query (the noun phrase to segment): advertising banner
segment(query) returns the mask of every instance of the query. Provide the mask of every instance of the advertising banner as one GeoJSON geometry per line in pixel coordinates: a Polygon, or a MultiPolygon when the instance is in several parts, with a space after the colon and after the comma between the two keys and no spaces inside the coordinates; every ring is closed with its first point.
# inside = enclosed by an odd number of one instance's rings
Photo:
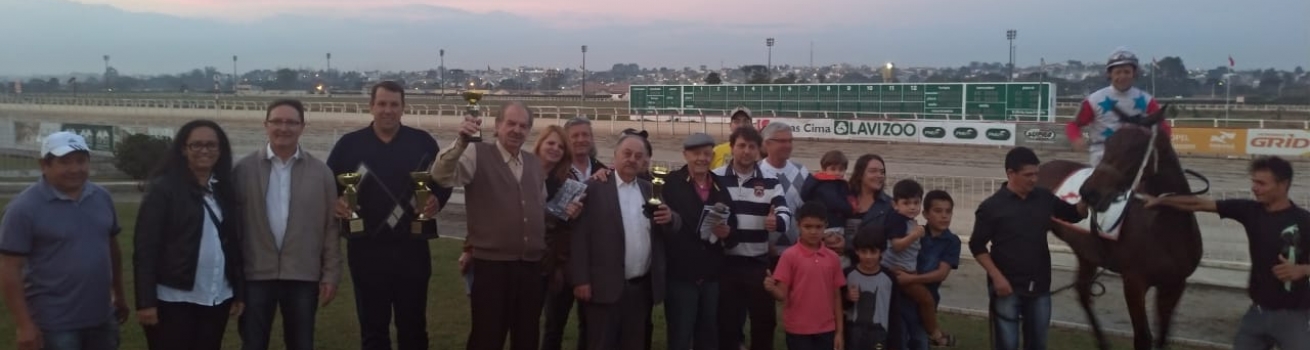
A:
{"type": "Polygon", "coordinates": [[[1247,129],[1245,144],[1247,154],[1256,155],[1298,156],[1310,156],[1310,131],[1290,129],[1247,129]]]}
{"type": "Polygon", "coordinates": [[[1008,123],[994,123],[951,121],[921,121],[915,123],[919,128],[919,142],[944,144],[971,145],[1015,146],[1015,125],[1008,123]]]}
{"type": "Polygon", "coordinates": [[[1172,129],[1171,142],[1176,151],[1181,154],[1219,155],[1224,156],[1241,156],[1246,154],[1246,129],[1211,128],[1191,128],[1181,127],[1172,129]]]}
{"type": "Polygon", "coordinates": [[[1015,145],[1035,149],[1068,150],[1073,148],[1070,140],[1065,133],[1064,124],[1052,123],[1022,123],[1016,125],[1015,145]]]}
{"type": "Polygon", "coordinates": [[[834,120],[830,119],[811,119],[789,118],[775,118],[765,117],[761,118],[754,118],[755,126],[759,131],[771,123],[780,122],[787,124],[791,128],[794,138],[811,139],[834,139],[838,138],[832,133],[834,120]]]}
{"type": "Polygon", "coordinates": [[[908,142],[918,142],[920,129],[916,121],[906,120],[834,120],[832,126],[832,134],[839,138],[860,141],[885,141],[908,142]]]}

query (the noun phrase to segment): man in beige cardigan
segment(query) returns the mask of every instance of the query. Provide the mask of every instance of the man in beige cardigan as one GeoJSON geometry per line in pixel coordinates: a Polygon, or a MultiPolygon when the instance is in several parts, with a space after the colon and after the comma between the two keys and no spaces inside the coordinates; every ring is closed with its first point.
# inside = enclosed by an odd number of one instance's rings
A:
{"type": "Polygon", "coordinates": [[[318,306],[325,306],[333,299],[340,274],[339,225],[333,213],[337,199],[335,180],[328,165],[299,148],[299,138],[305,126],[303,104],[295,100],[279,100],[271,103],[267,111],[265,126],[269,141],[267,147],[258,150],[240,160],[234,170],[242,207],[244,234],[243,247],[248,294],[245,311],[238,321],[243,350],[267,350],[274,316],[279,308],[283,311],[285,344],[288,350],[313,349],[315,314],[318,306]]]}

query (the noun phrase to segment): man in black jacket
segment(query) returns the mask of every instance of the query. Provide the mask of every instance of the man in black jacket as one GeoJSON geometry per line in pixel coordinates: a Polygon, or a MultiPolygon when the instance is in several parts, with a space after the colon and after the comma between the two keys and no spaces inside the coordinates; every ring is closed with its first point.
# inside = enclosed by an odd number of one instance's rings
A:
{"type": "Polygon", "coordinates": [[[705,350],[717,348],[718,276],[723,257],[723,241],[729,234],[729,225],[726,221],[716,226],[712,233],[703,236],[700,228],[703,208],[720,203],[728,206],[733,202],[726,189],[717,185],[716,175],[711,172],[709,166],[713,156],[714,141],[709,135],[698,133],[687,137],[684,142],[684,155],[687,165],[669,174],[662,192],[664,202],[684,219],[677,231],[665,240],[668,266],[667,294],[665,304],[669,349],[686,349],[705,350]]]}

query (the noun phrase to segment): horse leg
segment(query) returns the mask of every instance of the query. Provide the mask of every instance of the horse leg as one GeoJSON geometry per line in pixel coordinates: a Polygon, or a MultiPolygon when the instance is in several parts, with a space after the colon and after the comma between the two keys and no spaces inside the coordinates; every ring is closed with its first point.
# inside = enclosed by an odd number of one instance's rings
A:
{"type": "Polygon", "coordinates": [[[1122,275],[1124,286],[1124,294],[1128,308],[1133,330],[1134,349],[1139,350],[1150,350],[1152,343],[1152,337],[1147,314],[1145,297],[1150,285],[1147,279],[1137,274],[1126,273],[1122,275]]]}
{"type": "Polygon", "coordinates": [[[1185,280],[1181,280],[1156,287],[1156,306],[1158,327],[1156,328],[1161,332],[1160,337],[1156,338],[1156,349],[1165,349],[1167,345],[1169,333],[1171,329],[1172,318],[1175,310],[1183,295],[1186,285],[1185,280]]]}
{"type": "Polygon", "coordinates": [[[1084,311],[1091,327],[1099,349],[1104,350],[1110,350],[1110,345],[1106,340],[1093,307],[1093,297],[1091,291],[1098,266],[1089,262],[1084,259],[1079,259],[1078,268],[1075,284],[1075,289],[1078,295],[1080,305],[1084,311]]]}

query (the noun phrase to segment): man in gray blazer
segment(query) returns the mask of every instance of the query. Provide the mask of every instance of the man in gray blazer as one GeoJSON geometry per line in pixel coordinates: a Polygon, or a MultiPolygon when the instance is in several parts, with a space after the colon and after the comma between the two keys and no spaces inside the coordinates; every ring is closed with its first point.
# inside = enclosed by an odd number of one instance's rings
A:
{"type": "Polygon", "coordinates": [[[619,139],[614,155],[615,175],[607,181],[589,181],[584,206],[589,208],[580,215],[574,227],[572,246],[572,269],[575,297],[585,303],[587,347],[594,350],[631,349],[649,348],[650,318],[653,305],[662,302],[665,288],[663,235],[677,229],[682,219],[663,204],[648,218],[643,206],[652,194],[651,182],[637,177],[645,168],[649,158],[647,141],[638,135],[625,135],[619,139]]]}
{"type": "Polygon", "coordinates": [[[333,299],[340,274],[339,224],[333,213],[337,199],[336,185],[332,171],[325,163],[301,149],[298,140],[305,127],[303,104],[295,100],[279,100],[271,103],[267,110],[265,125],[269,140],[268,145],[243,158],[235,165],[234,175],[242,208],[244,269],[247,280],[246,308],[239,319],[239,332],[243,350],[267,350],[274,316],[280,306],[284,322],[285,347],[290,350],[313,349],[315,314],[320,305],[325,306],[333,299]]]}

